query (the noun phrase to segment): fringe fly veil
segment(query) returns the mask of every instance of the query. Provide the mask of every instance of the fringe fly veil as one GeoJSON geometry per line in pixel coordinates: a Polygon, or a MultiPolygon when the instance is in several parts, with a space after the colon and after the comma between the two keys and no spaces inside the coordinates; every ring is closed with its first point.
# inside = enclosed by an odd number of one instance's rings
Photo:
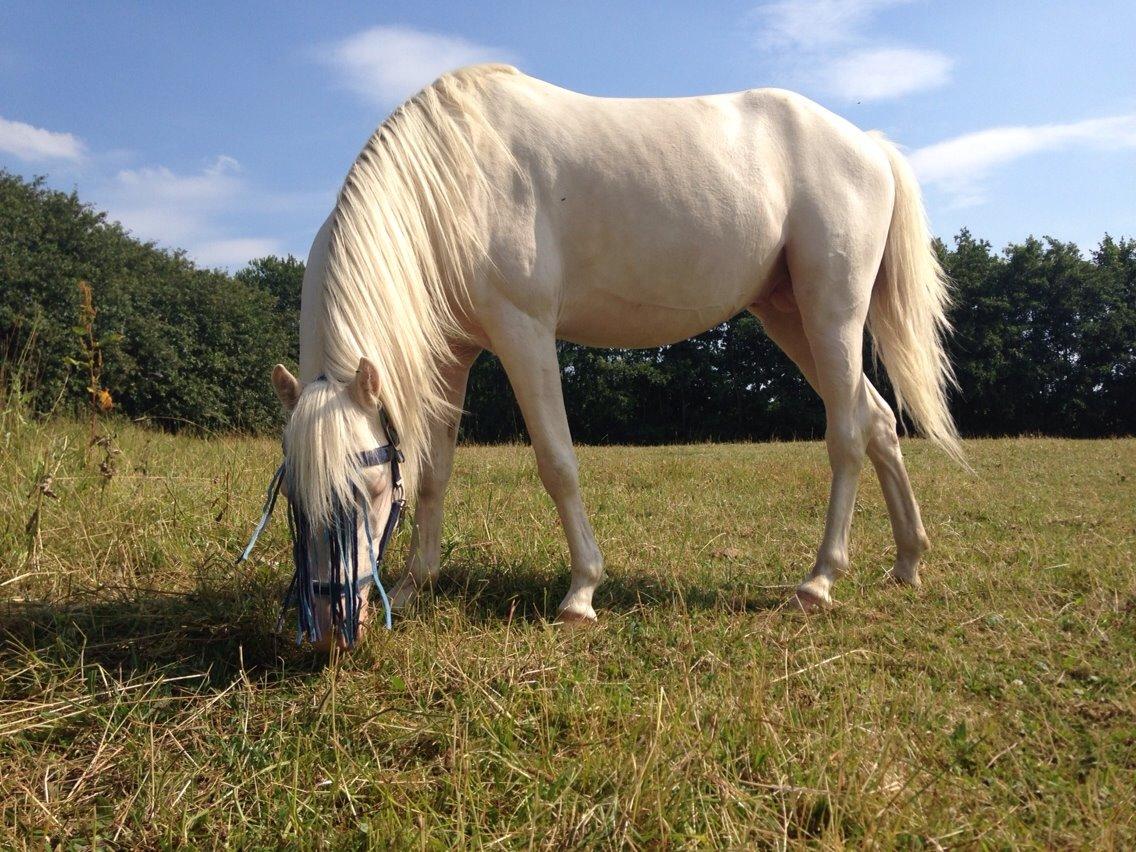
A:
{"type": "Polygon", "coordinates": [[[430,423],[454,412],[443,393],[438,367],[452,358],[448,342],[460,336],[453,306],[465,302],[467,273],[484,250],[474,203],[489,190],[474,147],[478,138],[501,144],[482,110],[478,92],[488,76],[517,72],[509,66],[478,66],[445,75],[396,109],[370,138],[347,175],[334,211],[317,321],[320,371],[325,378],[305,385],[286,429],[289,486],[314,521],[328,522],[337,505],[351,505],[353,488],[362,487],[362,474],[355,459],[364,426],[343,386],[354,378],[361,356],[369,357],[378,367],[380,400],[397,433],[406,459],[402,469],[407,494],[413,497],[428,446],[430,423]]]}

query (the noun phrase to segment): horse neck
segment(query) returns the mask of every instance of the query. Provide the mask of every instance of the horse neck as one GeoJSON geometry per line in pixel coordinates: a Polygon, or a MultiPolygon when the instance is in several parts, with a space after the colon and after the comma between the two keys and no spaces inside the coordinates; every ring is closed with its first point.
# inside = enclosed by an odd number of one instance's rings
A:
{"type": "Polygon", "coordinates": [[[323,291],[333,214],[325,220],[317,233],[309,253],[302,284],[301,303],[299,322],[299,363],[300,379],[308,383],[325,372],[324,354],[325,348],[318,318],[323,309],[323,291]]]}

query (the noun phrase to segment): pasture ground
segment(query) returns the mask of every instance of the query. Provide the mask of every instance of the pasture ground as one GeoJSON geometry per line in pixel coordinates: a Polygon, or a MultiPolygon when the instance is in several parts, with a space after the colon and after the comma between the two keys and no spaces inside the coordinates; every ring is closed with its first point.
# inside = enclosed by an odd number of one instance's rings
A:
{"type": "MultiPolygon", "coordinates": [[[[836,587],[837,608],[808,618],[781,605],[811,563],[827,500],[828,470],[822,444],[579,448],[586,497],[608,564],[609,578],[597,596],[601,627],[571,632],[548,624],[566,584],[566,547],[526,446],[461,448],[447,508],[444,577],[435,592],[352,655],[327,666],[273,633],[279,591],[290,569],[282,513],[268,530],[251,565],[234,568],[279,452],[276,440],[180,438],[113,422],[100,427],[113,437],[107,447],[88,447],[89,426],[78,423],[33,424],[9,409],[0,422],[0,846],[239,847],[798,847],[1133,847],[1136,833],[1136,441],[999,440],[966,442],[978,476],[969,476],[919,440],[904,445],[933,544],[919,592],[884,584],[892,546],[879,487],[866,468],[854,526],[853,571],[836,587]]],[[[402,533],[387,576],[401,572],[402,533]]]]}

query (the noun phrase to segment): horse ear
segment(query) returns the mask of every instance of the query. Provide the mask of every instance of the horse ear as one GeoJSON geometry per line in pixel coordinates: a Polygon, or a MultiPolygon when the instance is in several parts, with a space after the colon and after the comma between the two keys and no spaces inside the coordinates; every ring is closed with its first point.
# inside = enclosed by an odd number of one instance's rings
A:
{"type": "Polygon", "coordinates": [[[290,412],[295,408],[301,389],[299,382],[283,364],[276,364],[272,371],[271,380],[276,393],[285,409],[290,412]]]}
{"type": "Polygon", "coordinates": [[[362,356],[354,379],[348,389],[351,396],[361,407],[368,410],[377,409],[379,404],[379,375],[377,366],[368,358],[362,356]]]}

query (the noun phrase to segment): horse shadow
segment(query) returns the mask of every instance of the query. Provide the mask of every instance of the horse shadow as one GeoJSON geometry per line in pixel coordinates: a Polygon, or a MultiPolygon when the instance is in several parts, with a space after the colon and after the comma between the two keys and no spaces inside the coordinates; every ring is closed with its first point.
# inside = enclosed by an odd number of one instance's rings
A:
{"type": "MultiPolygon", "coordinates": [[[[568,566],[537,566],[529,562],[484,564],[472,561],[450,559],[444,562],[440,576],[425,598],[450,599],[474,621],[491,622],[504,619],[536,621],[550,621],[556,618],[558,605],[570,586],[568,566]]],[[[667,610],[679,616],[694,610],[716,610],[736,612],[773,612],[783,608],[791,595],[792,586],[764,587],[733,583],[711,585],[672,578],[612,572],[608,574],[596,593],[595,606],[600,613],[609,612],[624,614],[653,610],[667,610]]]]}
{"type": "MultiPolygon", "coordinates": [[[[22,668],[29,656],[67,668],[80,659],[127,678],[157,671],[169,677],[188,675],[203,678],[211,688],[222,688],[243,677],[273,682],[317,673],[328,665],[328,657],[295,644],[293,613],[286,613],[281,631],[276,630],[284,579],[268,572],[261,574],[203,578],[192,591],[170,592],[152,589],[106,587],[74,594],[59,602],[11,601],[0,604],[0,671],[22,668]]],[[[474,560],[448,559],[437,582],[417,606],[418,614],[432,602],[447,601],[462,610],[471,622],[485,624],[508,621],[551,622],[568,587],[567,567],[526,562],[488,564],[474,560]]],[[[783,592],[732,586],[715,587],[645,576],[615,574],[606,578],[595,599],[601,612],[631,613],[663,608],[681,617],[693,610],[712,609],[766,613],[783,607],[787,598],[783,592]]],[[[402,618],[416,617],[413,609],[402,618]]]]}
{"type": "Polygon", "coordinates": [[[271,681],[318,672],[327,665],[327,657],[296,646],[293,635],[275,631],[282,585],[278,579],[258,578],[222,586],[204,583],[192,591],[172,592],[150,589],[102,589],[74,594],[59,602],[13,601],[0,604],[0,672],[20,666],[30,657],[66,668],[74,666],[77,660],[97,664],[123,678],[161,671],[167,677],[190,675],[204,679],[211,688],[223,688],[238,679],[251,677],[271,681]]]}

